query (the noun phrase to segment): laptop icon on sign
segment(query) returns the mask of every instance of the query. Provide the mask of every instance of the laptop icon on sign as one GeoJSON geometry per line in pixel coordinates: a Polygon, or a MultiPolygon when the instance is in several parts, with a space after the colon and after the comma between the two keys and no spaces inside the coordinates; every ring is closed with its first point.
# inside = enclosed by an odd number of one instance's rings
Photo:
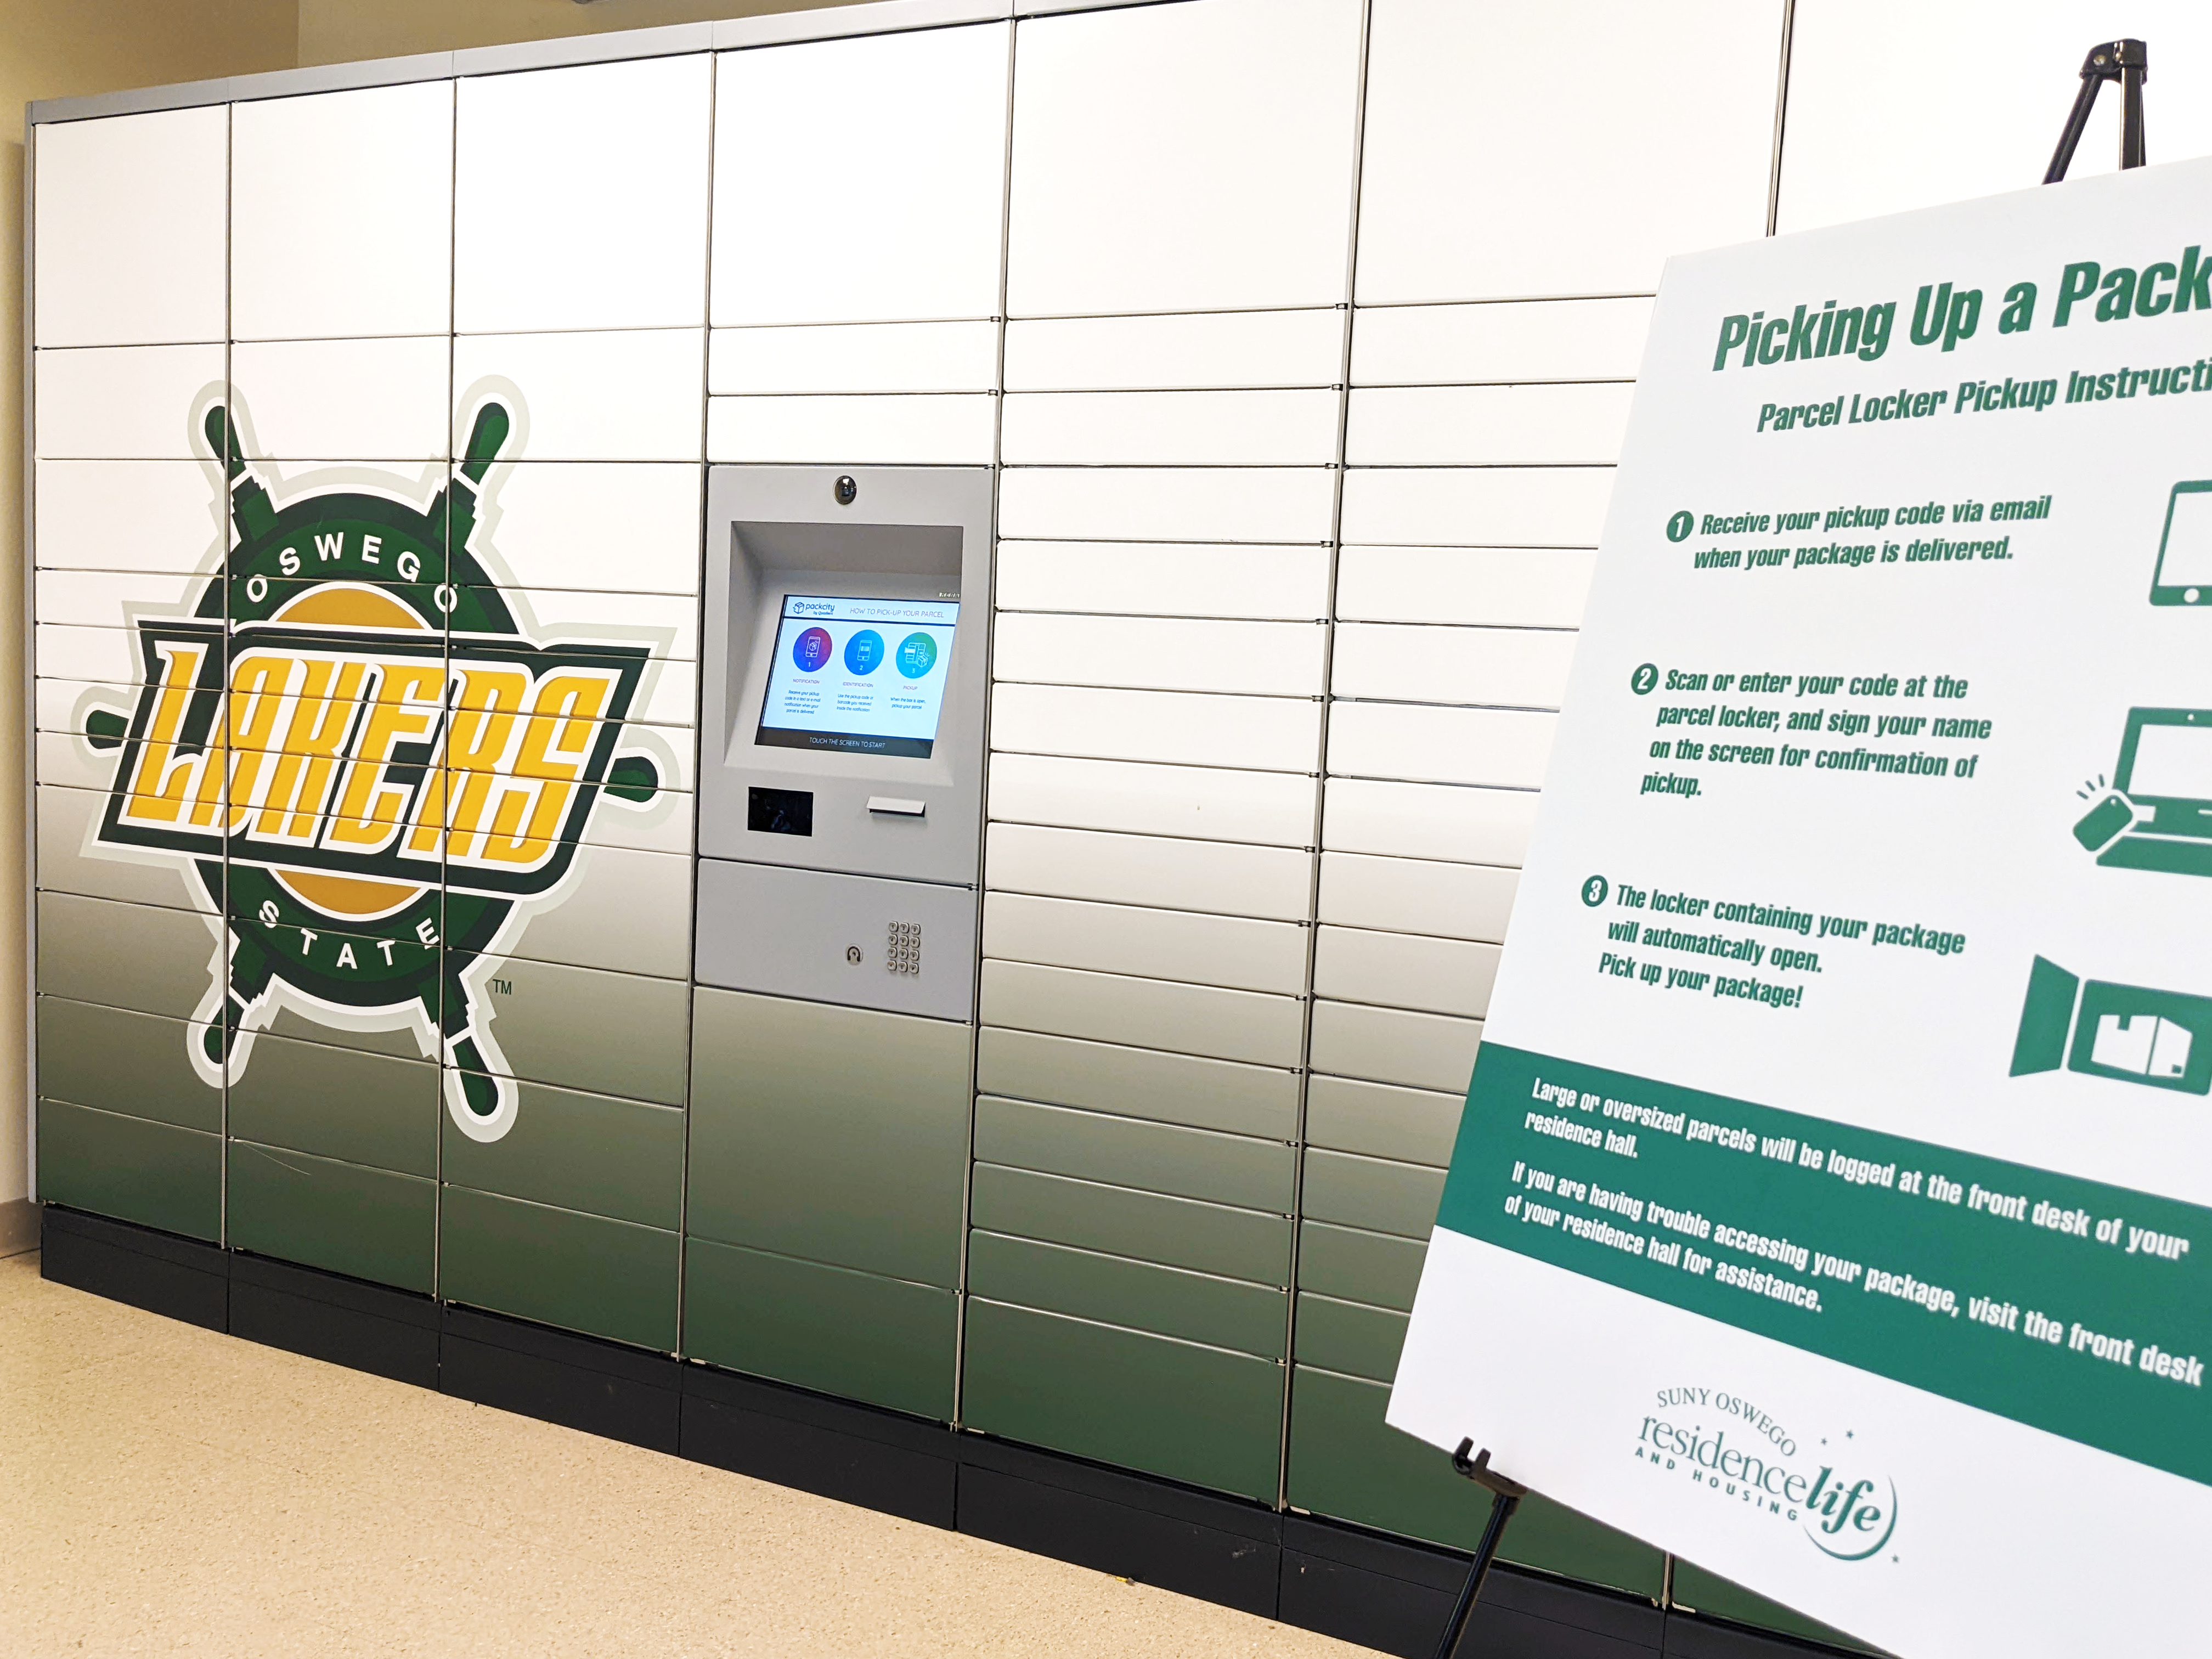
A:
{"type": "Polygon", "coordinates": [[[2112,787],[2075,826],[2075,838],[2104,866],[2212,877],[2212,709],[2130,709],[2112,787]]]}

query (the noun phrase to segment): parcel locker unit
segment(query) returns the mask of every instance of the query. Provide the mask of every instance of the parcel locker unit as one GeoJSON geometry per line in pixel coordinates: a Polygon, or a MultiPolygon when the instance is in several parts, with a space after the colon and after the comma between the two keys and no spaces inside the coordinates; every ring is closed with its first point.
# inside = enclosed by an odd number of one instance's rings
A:
{"type": "MultiPolygon", "coordinates": [[[[1480,1506],[1382,1414],[1511,904],[1661,258],[1765,226],[1783,0],[1736,0],[1705,15],[1578,0],[1579,68],[1641,136],[1631,156],[1565,142],[1542,96],[1498,78],[1536,23],[1452,0],[1182,0],[1139,6],[903,1],[738,22],[388,66],[33,108],[32,634],[38,1188],[52,1203],[477,1313],[848,1402],[1124,1472],[1231,1504],[1465,1547],[1480,1506]],[[327,257],[365,221],[410,254],[395,266],[327,257]],[[1717,90],[1685,117],[1652,64],[1695,64],[1717,90]]],[[[1754,1621],[1787,1616],[1535,1499],[1507,1535],[1506,1559],[1647,1599],[1684,1589],[1754,1621]]]]}
{"type": "Polygon", "coordinates": [[[992,483],[987,470],[722,466],[710,471],[705,562],[695,1019],[685,1304],[690,1352],[745,1370],[943,1419],[953,1415],[963,1203],[969,1145],[986,674],[974,595],[988,594],[992,483]]]}

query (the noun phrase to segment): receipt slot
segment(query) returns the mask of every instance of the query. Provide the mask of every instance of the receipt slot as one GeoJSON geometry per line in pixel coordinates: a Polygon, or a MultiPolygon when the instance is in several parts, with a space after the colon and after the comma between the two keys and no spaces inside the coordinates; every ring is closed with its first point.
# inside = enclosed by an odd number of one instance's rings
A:
{"type": "Polygon", "coordinates": [[[981,831],[991,504],[990,476],[981,470],[719,466],[710,473],[702,663],[696,978],[710,986],[951,1019],[971,1018],[981,831]]]}

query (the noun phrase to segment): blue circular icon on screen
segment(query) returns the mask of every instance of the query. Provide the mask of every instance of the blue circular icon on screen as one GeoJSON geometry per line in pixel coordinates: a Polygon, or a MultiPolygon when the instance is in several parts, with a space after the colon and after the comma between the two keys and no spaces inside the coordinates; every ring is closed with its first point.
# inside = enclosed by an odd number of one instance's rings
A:
{"type": "Polygon", "coordinates": [[[885,653],[884,642],[880,634],[872,629],[862,629],[850,636],[845,646],[843,656],[846,669],[855,676],[866,676],[882,663],[885,653]]]}
{"type": "Polygon", "coordinates": [[[801,632],[793,641],[792,657],[795,665],[801,672],[812,673],[821,669],[830,658],[833,650],[833,639],[827,630],[819,627],[811,627],[801,632]]]}
{"type": "Polygon", "coordinates": [[[937,642],[933,635],[926,632],[917,631],[908,635],[899,645],[895,659],[898,672],[906,678],[914,679],[926,676],[934,665],[938,654],[937,642]]]}

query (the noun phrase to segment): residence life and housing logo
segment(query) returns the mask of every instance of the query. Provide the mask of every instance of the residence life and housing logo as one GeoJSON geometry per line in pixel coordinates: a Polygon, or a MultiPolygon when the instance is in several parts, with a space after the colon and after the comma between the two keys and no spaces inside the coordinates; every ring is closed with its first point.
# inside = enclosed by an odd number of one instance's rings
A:
{"type": "Polygon", "coordinates": [[[1653,1471],[1685,1481],[1686,1497],[1737,1504],[1747,1513],[1798,1526],[1814,1547],[1839,1562],[1873,1560],[1888,1547],[1898,1523],[1898,1498],[1893,1480],[1854,1462],[1854,1436],[1826,1438],[1814,1449],[1802,1450],[1791,1433],[1750,1400],[1726,1390],[1695,1386],[1660,1388],[1654,1391],[1654,1412],[1643,1417],[1632,1456],[1653,1471]]]}

